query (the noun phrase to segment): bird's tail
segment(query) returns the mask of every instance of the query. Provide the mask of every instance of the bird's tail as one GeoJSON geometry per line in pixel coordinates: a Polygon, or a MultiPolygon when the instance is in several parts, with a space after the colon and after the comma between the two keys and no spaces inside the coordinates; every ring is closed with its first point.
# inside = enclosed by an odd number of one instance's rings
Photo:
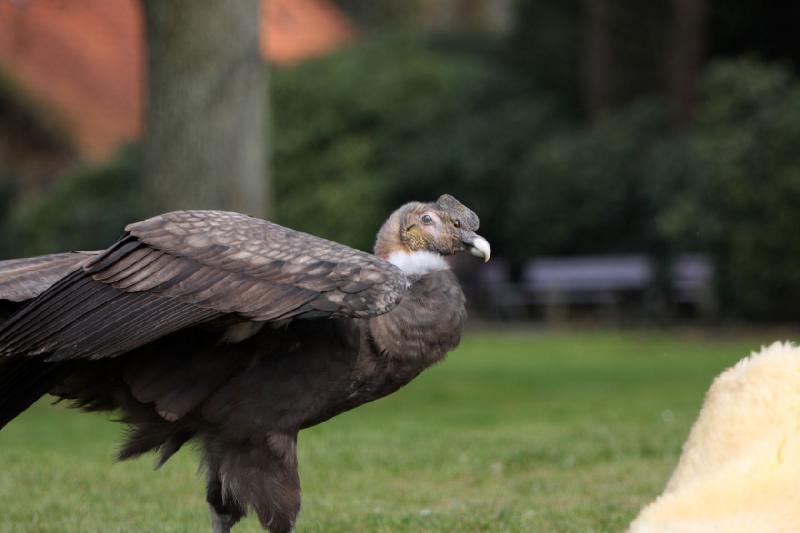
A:
{"type": "Polygon", "coordinates": [[[61,381],[67,374],[67,363],[48,363],[40,360],[27,357],[5,358],[0,358],[0,429],[29,407],[61,381]]]}

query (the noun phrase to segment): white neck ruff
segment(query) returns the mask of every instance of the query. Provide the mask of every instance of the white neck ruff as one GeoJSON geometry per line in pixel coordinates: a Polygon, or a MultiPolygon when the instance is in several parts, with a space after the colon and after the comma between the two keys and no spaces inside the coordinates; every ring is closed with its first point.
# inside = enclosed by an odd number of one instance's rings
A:
{"type": "Polygon", "coordinates": [[[389,255],[388,261],[401,269],[407,275],[424,275],[436,271],[445,270],[449,269],[449,265],[441,255],[427,251],[417,251],[409,253],[401,251],[395,251],[389,255]]]}

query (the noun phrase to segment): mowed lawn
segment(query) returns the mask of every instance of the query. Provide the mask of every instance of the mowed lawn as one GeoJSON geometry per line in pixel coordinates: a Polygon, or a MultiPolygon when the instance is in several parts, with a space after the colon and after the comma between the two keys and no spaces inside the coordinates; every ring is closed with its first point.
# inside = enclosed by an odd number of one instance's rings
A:
{"type": "MultiPolygon", "coordinates": [[[[400,392],[301,433],[299,441],[304,503],[297,529],[301,532],[494,531],[547,532],[622,531],[642,506],[662,490],[713,375],[774,338],[774,334],[626,332],[515,331],[469,332],[457,352],[400,392]]],[[[203,531],[208,528],[202,482],[194,449],[184,449],[159,471],[152,471],[152,457],[115,465],[113,457],[122,429],[102,416],[84,414],[41,402],[0,432],[0,531],[40,532],[91,531],[203,531]]],[[[238,531],[261,531],[251,516],[238,526],[238,531]]]]}

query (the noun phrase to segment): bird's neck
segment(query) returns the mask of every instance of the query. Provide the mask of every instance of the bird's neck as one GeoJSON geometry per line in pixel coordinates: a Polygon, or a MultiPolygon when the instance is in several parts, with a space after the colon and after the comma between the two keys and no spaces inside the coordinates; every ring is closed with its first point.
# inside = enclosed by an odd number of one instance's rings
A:
{"type": "Polygon", "coordinates": [[[441,271],[420,278],[408,289],[408,293],[395,308],[385,314],[369,319],[370,333],[381,353],[409,362],[417,372],[443,358],[446,353],[458,344],[466,317],[465,302],[464,296],[452,271],[441,271]]]}
{"type": "Polygon", "coordinates": [[[427,251],[420,251],[410,252],[399,250],[390,253],[386,260],[398,267],[408,276],[419,276],[428,274],[432,272],[449,269],[449,265],[440,254],[427,251]]]}

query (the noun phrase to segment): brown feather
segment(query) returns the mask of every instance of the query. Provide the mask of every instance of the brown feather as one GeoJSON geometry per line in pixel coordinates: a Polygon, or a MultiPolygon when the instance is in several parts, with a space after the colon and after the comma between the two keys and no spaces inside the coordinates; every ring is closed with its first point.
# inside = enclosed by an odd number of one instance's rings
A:
{"type": "Polygon", "coordinates": [[[54,283],[101,252],[69,252],[22,259],[0,261],[0,300],[5,300],[13,302],[21,302],[32,299],[42,293],[54,283]]]}

